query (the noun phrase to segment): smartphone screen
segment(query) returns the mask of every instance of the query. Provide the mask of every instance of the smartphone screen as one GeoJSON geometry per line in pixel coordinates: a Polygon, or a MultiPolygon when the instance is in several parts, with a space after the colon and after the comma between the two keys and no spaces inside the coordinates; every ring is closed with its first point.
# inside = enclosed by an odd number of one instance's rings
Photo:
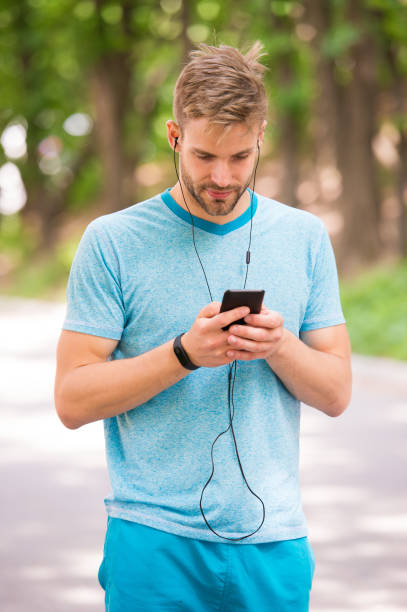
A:
{"type": "MultiPolygon", "coordinates": [[[[240,306],[248,306],[250,309],[250,313],[256,314],[260,313],[264,297],[265,291],[263,290],[226,290],[223,297],[220,312],[228,311],[240,306]]],[[[231,325],[235,324],[246,325],[245,319],[240,319],[222,328],[224,331],[228,330],[231,325]]]]}

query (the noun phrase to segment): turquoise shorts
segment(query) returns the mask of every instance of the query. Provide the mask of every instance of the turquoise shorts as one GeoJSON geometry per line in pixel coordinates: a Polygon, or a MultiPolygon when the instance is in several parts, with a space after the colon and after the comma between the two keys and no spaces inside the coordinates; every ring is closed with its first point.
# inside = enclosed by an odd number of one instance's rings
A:
{"type": "Polygon", "coordinates": [[[297,539],[257,544],[235,544],[194,539],[169,533],[129,521],[108,517],[103,560],[99,570],[99,581],[105,592],[105,612],[241,612],[307,612],[309,608],[309,598],[315,566],[314,555],[307,537],[297,539]]]}

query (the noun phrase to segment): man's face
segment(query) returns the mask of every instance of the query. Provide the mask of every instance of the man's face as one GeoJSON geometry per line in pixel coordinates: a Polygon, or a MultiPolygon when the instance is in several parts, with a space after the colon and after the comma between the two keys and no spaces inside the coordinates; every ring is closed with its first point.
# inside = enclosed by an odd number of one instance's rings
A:
{"type": "Polygon", "coordinates": [[[180,155],[180,174],[182,182],[195,201],[209,216],[222,216],[227,215],[233,210],[249,184],[257,156],[257,142],[260,136],[260,130],[258,124],[250,126],[244,123],[234,124],[226,134],[222,126],[212,127],[206,118],[188,120],[184,128],[181,140],[180,155]]]}

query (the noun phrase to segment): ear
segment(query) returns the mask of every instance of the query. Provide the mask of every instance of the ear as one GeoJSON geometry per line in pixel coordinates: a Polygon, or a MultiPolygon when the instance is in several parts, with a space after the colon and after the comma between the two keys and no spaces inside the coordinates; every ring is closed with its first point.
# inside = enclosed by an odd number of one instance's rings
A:
{"type": "Polygon", "coordinates": [[[268,121],[264,120],[260,128],[259,134],[258,137],[258,142],[259,146],[263,143],[265,130],[267,123],[267,122],[268,121]]]}
{"type": "Polygon", "coordinates": [[[175,138],[179,139],[180,135],[180,131],[178,125],[172,120],[168,120],[166,123],[168,136],[168,140],[169,144],[173,150],[176,145],[175,138]]]}

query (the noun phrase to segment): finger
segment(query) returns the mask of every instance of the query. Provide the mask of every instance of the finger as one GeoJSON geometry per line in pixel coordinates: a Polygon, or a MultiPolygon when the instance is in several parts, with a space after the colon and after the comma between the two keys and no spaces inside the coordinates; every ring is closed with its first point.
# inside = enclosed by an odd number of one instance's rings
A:
{"type": "Polygon", "coordinates": [[[210,318],[215,316],[220,312],[221,302],[216,302],[216,301],[208,304],[200,310],[200,311],[197,318],[206,318],[210,317],[210,318]]]}
{"type": "Polygon", "coordinates": [[[239,307],[220,314],[213,318],[213,323],[218,328],[222,328],[228,325],[233,322],[242,318],[250,312],[250,309],[247,307],[239,307]]]}
{"type": "Polygon", "coordinates": [[[227,351],[226,355],[229,359],[245,361],[250,361],[256,359],[262,359],[266,358],[269,352],[265,351],[260,353],[256,353],[245,351],[231,350],[227,351]]]}
{"type": "Polygon", "coordinates": [[[253,326],[268,328],[274,328],[283,325],[284,320],[280,313],[273,311],[268,311],[268,314],[252,314],[244,317],[245,322],[253,326]]]}
{"type": "Polygon", "coordinates": [[[245,339],[234,335],[230,335],[227,340],[228,344],[233,348],[235,348],[238,350],[244,350],[250,352],[258,352],[269,351],[273,346],[273,341],[261,342],[254,341],[245,339]]]}
{"type": "Polygon", "coordinates": [[[247,338],[259,342],[266,342],[271,340],[270,335],[274,332],[270,329],[267,329],[258,327],[254,327],[247,325],[232,325],[228,331],[232,334],[243,338],[247,338]]]}

